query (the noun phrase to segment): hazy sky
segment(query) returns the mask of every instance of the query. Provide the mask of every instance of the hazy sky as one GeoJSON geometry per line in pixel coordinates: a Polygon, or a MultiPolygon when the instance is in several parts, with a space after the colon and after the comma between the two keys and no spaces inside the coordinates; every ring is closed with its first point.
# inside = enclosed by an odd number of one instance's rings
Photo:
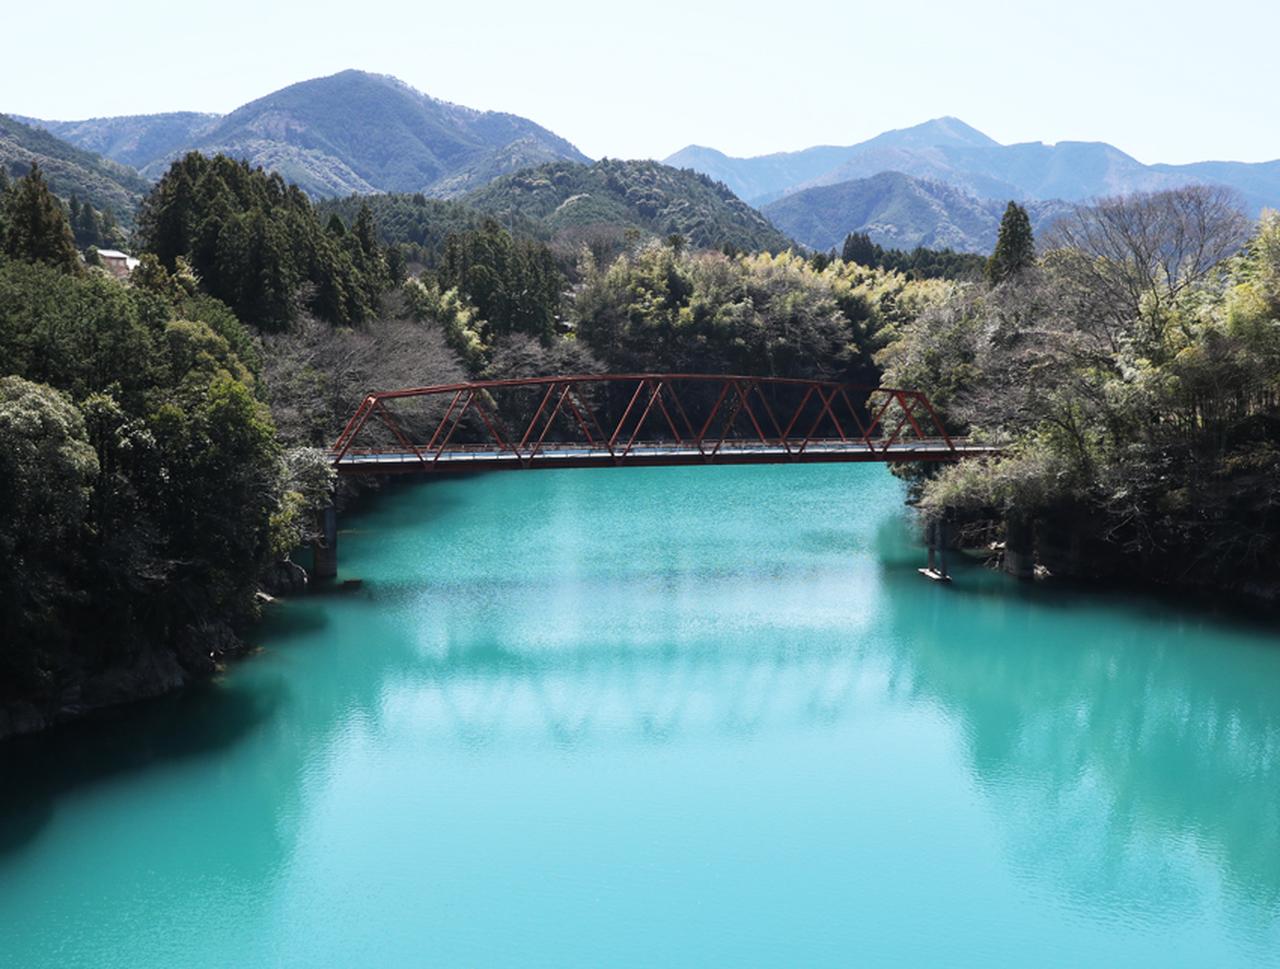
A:
{"type": "Polygon", "coordinates": [[[1280,158],[1280,118],[1275,63],[1280,35],[1279,0],[1075,0],[1057,3],[978,0],[746,2],[536,0],[520,3],[353,0],[281,4],[258,0],[21,3],[11,0],[1,16],[0,111],[57,119],[188,109],[223,112],[287,84],[351,67],[395,75],[429,94],[473,107],[512,111],[553,129],[594,157],[662,157],[693,141],[743,155],[859,141],[881,131],[948,114],[962,118],[1001,141],[1107,140],[1146,162],[1227,158],[1252,161],[1280,158]]]}

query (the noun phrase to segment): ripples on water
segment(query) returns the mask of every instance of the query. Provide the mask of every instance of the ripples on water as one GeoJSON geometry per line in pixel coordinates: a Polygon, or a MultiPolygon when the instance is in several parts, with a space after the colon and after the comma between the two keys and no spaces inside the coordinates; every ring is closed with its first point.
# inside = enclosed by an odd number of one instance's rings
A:
{"type": "Polygon", "coordinates": [[[350,521],[340,543],[343,572],[366,579],[360,592],[294,601],[275,609],[261,633],[264,651],[209,688],[11,747],[4,755],[0,871],[0,964],[20,966],[634,966],[665,965],[1280,966],[1280,652],[1267,629],[1236,626],[1161,604],[1022,586],[977,567],[962,568],[951,588],[922,581],[897,482],[881,467],[805,467],[543,472],[470,478],[392,490],[350,521]]]}

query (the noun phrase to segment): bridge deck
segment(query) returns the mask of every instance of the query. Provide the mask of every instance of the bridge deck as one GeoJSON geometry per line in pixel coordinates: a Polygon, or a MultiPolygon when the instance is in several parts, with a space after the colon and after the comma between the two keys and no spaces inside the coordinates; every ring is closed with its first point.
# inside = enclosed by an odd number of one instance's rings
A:
{"type": "Polygon", "coordinates": [[[701,448],[690,444],[668,443],[637,443],[624,452],[623,444],[612,448],[582,444],[545,444],[534,453],[489,447],[452,446],[439,452],[422,447],[422,457],[410,450],[349,450],[335,463],[340,474],[384,474],[536,468],[574,468],[627,466],[681,466],[685,465],[850,462],[902,463],[920,461],[945,462],[993,453],[995,447],[958,440],[922,439],[870,446],[863,440],[823,440],[787,446],[749,441],[727,441],[715,449],[710,441],[701,448]]]}

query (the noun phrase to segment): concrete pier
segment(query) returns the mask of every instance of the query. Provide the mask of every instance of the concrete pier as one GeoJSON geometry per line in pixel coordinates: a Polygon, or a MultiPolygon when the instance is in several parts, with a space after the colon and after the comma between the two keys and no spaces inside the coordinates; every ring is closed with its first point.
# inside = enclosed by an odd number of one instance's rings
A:
{"type": "Polygon", "coordinates": [[[336,509],[331,505],[322,512],[320,517],[321,537],[313,543],[313,553],[314,559],[312,573],[313,579],[336,579],[338,572],[337,527],[336,509]]]}

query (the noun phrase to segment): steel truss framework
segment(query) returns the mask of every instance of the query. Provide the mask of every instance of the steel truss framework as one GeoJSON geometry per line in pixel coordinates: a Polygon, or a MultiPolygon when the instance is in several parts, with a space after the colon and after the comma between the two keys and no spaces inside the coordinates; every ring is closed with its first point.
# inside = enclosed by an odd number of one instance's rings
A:
{"type": "Polygon", "coordinates": [[[334,466],[344,474],[553,467],[719,463],[777,463],[801,461],[952,461],[991,450],[950,436],[923,392],[894,388],[861,388],[833,381],[727,375],[647,373],[639,374],[575,375],[449,384],[372,393],[365,397],[330,450],[334,466]],[[427,406],[432,418],[411,436],[392,408],[411,400],[427,406]],[[390,445],[359,447],[359,439],[370,426],[390,434],[390,445]],[[459,430],[466,425],[475,441],[459,443],[459,430]],[[519,408],[505,403],[519,397],[519,408]]]}

